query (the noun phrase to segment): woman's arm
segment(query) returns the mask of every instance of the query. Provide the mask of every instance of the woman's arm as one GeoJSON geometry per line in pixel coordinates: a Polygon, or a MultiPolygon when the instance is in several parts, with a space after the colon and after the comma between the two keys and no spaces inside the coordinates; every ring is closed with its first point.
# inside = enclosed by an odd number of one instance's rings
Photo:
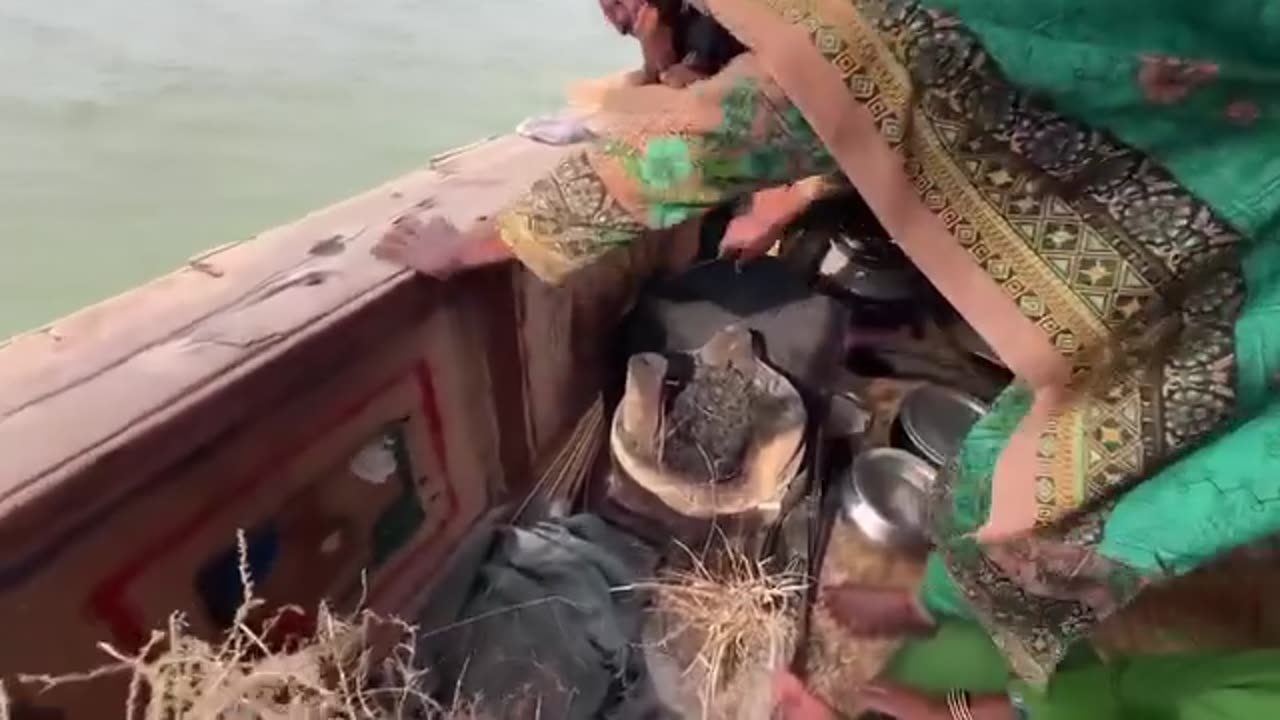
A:
{"type": "Polygon", "coordinates": [[[650,230],[668,229],[695,218],[714,206],[757,191],[834,170],[834,163],[805,120],[749,56],[742,56],[721,73],[692,89],[679,90],[657,86],[634,89],[634,97],[621,91],[591,123],[600,139],[589,150],[571,155],[495,219],[496,236],[486,226],[461,233],[441,220],[389,233],[393,246],[430,244],[436,247],[394,254],[426,260],[411,266],[431,275],[444,275],[504,258],[496,242],[545,281],[557,284],[621,246],[626,246],[650,230]]]}
{"type": "Polygon", "coordinates": [[[591,122],[601,139],[590,151],[569,158],[547,178],[538,182],[518,204],[498,217],[501,235],[517,257],[546,281],[556,283],[619,246],[628,244],[648,230],[672,228],[721,204],[758,191],[834,171],[835,164],[806,121],[750,56],[741,56],[713,78],[684,91],[654,85],[617,94],[591,122]]]}
{"type": "Polygon", "coordinates": [[[656,8],[646,3],[642,5],[638,11],[632,33],[640,43],[642,52],[644,74],[647,82],[658,82],[664,72],[679,62],[676,52],[672,28],[665,22],[656,8]]]}

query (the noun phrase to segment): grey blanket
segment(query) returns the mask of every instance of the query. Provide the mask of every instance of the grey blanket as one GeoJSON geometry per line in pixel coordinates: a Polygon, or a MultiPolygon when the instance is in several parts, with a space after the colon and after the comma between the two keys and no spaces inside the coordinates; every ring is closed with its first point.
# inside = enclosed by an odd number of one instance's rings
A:
{"type": "Polygon", "coordinates": [[[420,619],[419,655],[438,673],[441,687],[454,688],[462,700],[478,701],[491,718],[650,720],[669,716],[656,700],[641,648],[637,647],[643,621],[641,597],[629,587],[653,571],[655,554],[631,536],[592,515],[580,515],[527,528],[491,529],[473,538],[433,604],[420,619]],[[453,628],[446,632],[432,631],[443,626],[453,628]]]}

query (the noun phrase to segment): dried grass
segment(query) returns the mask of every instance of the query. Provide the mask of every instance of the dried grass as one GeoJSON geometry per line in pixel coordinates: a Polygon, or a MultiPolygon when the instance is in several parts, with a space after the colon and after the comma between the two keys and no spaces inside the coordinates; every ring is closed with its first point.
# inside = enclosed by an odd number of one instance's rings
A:
{"type": "Polygon", "coordinates": [[[643,586],[654,593],[655,609],[668,629],[658,643],[662,649],[685,664],[683,676],[695,685],[703,717],[726,715],[728,706],[759,705],[740,696],[746,690],[759,690],[758,681],[780,668],[789,661],[797,639],[797,608],[807,586],[805,575],[790,567],[777,572],[767,562],[755,560],[726,542],[724,549],[708,561],[687,550],[690,560],[688,569],[666,571],[653,583],[643,586]],[[753,687],[743,688],[744,680],[753,687]]]}
{"type": "MultiPolygon", "coordinates": [[[[238,542],[244,596],[230,629],[214,642],[193,635],[183,615],[179,612],[136,653],[126,653],[107,643],[98,645],[113,661],[87,673],[57,676],[22,676],[18,680],[42,690],[118,675],[129,678],[129,690],[120,717],[129,720],[489,720],[477,698],[443,707],[428,695],[428,673],[414,657],[418,630],[404,622],[365,611],[343,617],[322,603],[317,612],[314,632],[308,637],[290,639],[285,651],[267,641],[286,612],[300,612],[288,607],[260,624],[264,601],[256,596],[247,565],[247,548],[242,534],[238,542]]],[[[758,710],[769,713],[768,676],[789,661],[797,639],[796,611],[807,584],[804,574],[790,567],[779,572],[726,543],[709,561],[684,548],[690,561],[634,588],[653,592],[655,618],[661,618],[662,633],[654,644],[681,664],[681,678],[702,710],[701,716],[743,719],[758,710]]],[[[0,683],[0,720],[8,720],[8,695],[0,683]]]]}
{"type": "MultiPolygon", "coordinates": [[[[264,605],[256,596],[247,567],[244,534],[239,535],[240,569],[245,594],[232,626],[219,642],[212,643],[192,635],[182,614],[174,613],[166,630],[154,632],[149,642],[136,654],[127,654],[104,642],[98,646],[115,661],[88,673],[60,676],[24,676],[21,681],[46,689],[116,674],[127,674],[130,680],[123,718],[130,720],[384,720],[410,718],[433,720],[483,720],[467,705],[442,708],[424,691],[426,672],[415,663],[415,627],[365,611],[342,618],[324,605],[319,606],[313,635],[290,642],[288,651],[273,650],[265,640],[289,607],[255,630],[249,621],[264,605]],[[389,651],[375,655],[373,636],[387,635],[389,651]]],[[[7,720],[7,702],[0,686],[0,720],[7,720]]]]}

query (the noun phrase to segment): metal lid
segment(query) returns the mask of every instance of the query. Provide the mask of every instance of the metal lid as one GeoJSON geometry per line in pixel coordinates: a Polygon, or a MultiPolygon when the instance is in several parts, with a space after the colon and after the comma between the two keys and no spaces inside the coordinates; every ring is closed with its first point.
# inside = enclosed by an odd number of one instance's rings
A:
{"type": "Polygon", "coordinates": [[[924,385],[907,394],[899,412],[898,421],[909,442],[934,465],[941,466],[950,461],[958,452],[962,442],[971,428],[988,410],[987,406],[974,397],[952,389],[935,385],[924,385]]]}

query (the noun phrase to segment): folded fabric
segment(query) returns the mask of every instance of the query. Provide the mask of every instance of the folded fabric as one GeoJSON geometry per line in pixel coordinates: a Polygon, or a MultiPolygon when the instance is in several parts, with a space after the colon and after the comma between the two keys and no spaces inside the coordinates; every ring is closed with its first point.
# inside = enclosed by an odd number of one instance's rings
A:
{"type": "Polygon", "coordinates": [[[591,139],[593,134],[582,118],[569,112],[556,115],[531,117],[521,122],[516,129],[518,135],[546,144],[555,145],[571,145],[591,139]]]}

